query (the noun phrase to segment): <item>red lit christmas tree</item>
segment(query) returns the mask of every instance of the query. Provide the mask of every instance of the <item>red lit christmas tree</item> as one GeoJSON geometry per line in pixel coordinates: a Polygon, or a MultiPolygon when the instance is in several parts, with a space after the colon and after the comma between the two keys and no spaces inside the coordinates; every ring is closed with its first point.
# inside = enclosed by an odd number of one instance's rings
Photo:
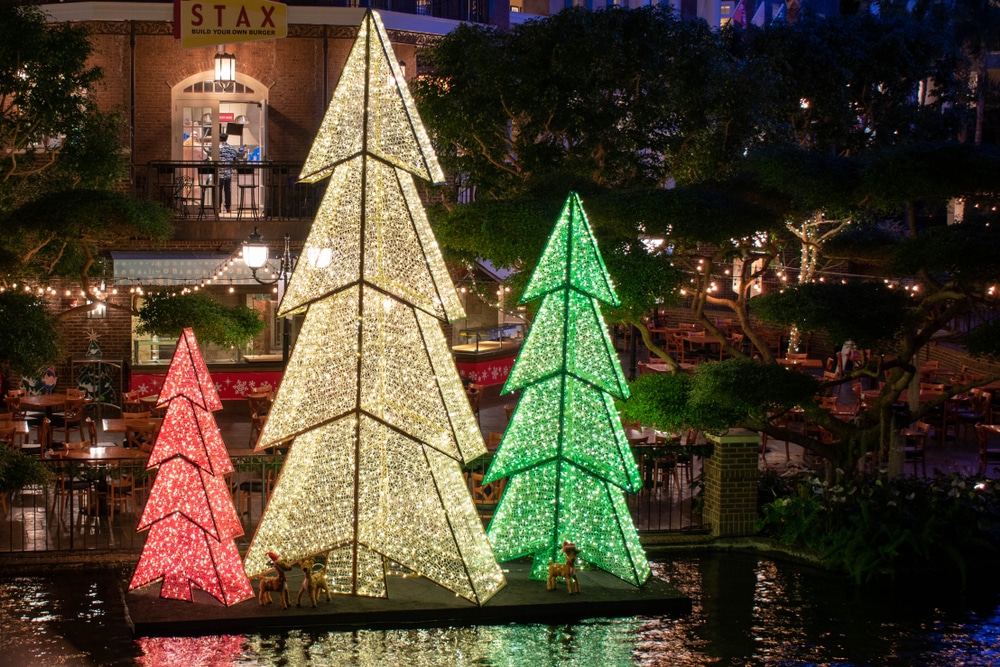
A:
{"type": "Polygon", "coordinates": [[[162,580],[160,597],[192,601],[191,585],[196,586],[228,606],[253,597],[252,587],[244,571],[234,538],[244,534],[224,477],[233,467],[212,412],[223,408],[191,329],[185,329],[177,346],[156,406],[167,408],[164,420],[147,465],[149,469],[160,467],[137,529],[150,531],[129,587],[129,591],[162,580]]]}

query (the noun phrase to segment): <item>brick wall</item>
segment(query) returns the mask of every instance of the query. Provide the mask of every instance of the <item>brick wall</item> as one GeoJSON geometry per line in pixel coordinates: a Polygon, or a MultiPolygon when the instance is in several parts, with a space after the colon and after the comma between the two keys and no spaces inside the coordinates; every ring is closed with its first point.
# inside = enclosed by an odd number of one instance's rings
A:
{"type": "Polygon", "coordinates": [[[723,537],[749,536],[754,534],[757,512],[758,463],[760,436],[750,431],[734,430],[720,437],[706,436],[714,445],[713,454],[704,460],[705,502],[703,512],[703,523],[711,527],[712,536],[723,537]]]}
{"type": "MultiPolygon", "coordinates": [[[[214,70],[215,47],[183,49],[173,36],[170,22],[86,22],[95,48],[92,63],[102,68],[105,76],[95,93],[99,106],[105,109],[121,109],[132,126],[133,165],[140,167],[152,160],[171,160],[172,88],[192,75],[214,70]],[[131,83],[134,70],[134,93],[131,83]]],[[[353,26],[315,26],[291,25],[287,38],[226,45],[226,49],[236,56],[237,72],[257,80],[263,89],[254,91],[268,102],[268,138],[266,159],[301,163],[306,157],[340,76],[357,31],[353,26]]],[[[428,36],[389,31],[398,60],[406,63],[407,78],[416,75],[419,45],[432,38],[428,36]]],[[[129,145],[129,137],[124,136],[123,143],[129,145]]]]}
{"type": "MultiPolygon", "coordinates": [[[[130,358],[131,336],[131,296],[127,291],[114,295],[109,294],[107,300],[108,306],[103,319],[90,319],[85,310],[74,310],[73,302],[79,307],[86,304],[86,299],[80,296],[78,282],[52,279],[46,282],[55,292],[44,298],[48,311],[57,318],[56,326],[61,338],[62,360],[54,366],[58,378],[57,391],[76,386],[74,374],[78,374],[80,365],[72,362],[85,360],[91,335],[95,336],[102,353],[102,359],[120,365],[122,361],[130,358]]],[[[116,388],[122,370],[109,371],[116,388]]],[[[7,380],[11,386],[19,384],[21,377],[12,377],[7,380]]]]}

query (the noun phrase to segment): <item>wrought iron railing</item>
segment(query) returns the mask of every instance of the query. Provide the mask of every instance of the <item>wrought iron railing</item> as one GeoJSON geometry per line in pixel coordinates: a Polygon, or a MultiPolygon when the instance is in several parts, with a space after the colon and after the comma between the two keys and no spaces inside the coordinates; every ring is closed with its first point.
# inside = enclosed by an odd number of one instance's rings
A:
{"type": "MultiPolygon", "coordinates": [[[[117,460],[98,463],[48,458],[45,463],[52,473],[50,483],[29,487],[7,498],[7,511],[0,521],[0,552],[93,551],[140,552],[148,533],[135,531],[156,474],[155,470],[147,471],[143,461],[117,460]],[[137,493],[129,502],[111,512],[111,486],[129,478],[133,479],[137,493]]],[[[249,541],[266,504],[270,486],[261,480],[274,480],[284,458],[279,455],[233,457],[234,472],[228,481],[236,504],[243,501],[244,513],[238,508],[245,535],[237,540],[238,545],[249,541]]]]}
{"type": "Polygon", "coordinates": [[[136,174],[137,195],[150,200],[158,201],[175,212],[178,218],[201,220],[236,220],[297,219],[313,217],[326,181],[312,184],[297,182],[302,165],[293,163],[269,162],[247,162],[225,163],[214,161],[152,161],[136,174]],[[228,201],[224,193],[227,177],[229,193],[228,201]]]}
{"type": "MultiPolygon", "coordinates": [[[[135,531],[157,472],[145,470],[145,462],[128,460],[106,462],[98,464],[53,459],[44,461],[52,473],[52,481],[46,485],[30,487],[8,498],[7,512],[0,522],[0,552],[115,551],[139,553],[148,533],[135,531]],[[115,508],[113,520],[110,505],[110,485],[128,477],[133,478],[137,491],[136,502],[115,508]]],[[[625,497],[639,533],[698,530],[702,528],[700,501],[700,460],[693,461],[690,480],[682,470],[663,465],[663,461],[640,456],[636,458],[644,475],[643,492],[625,497]]],[[[239,549],[247,548],[265,509],[284,458],[277,455],[233,457],[234,472],[228,481],[245,534],[235,540],[239,549]]],[[[492,457],[488,455],[474,461],[464,472],[481,517],[487,522],[502,492],[502,484],[483,490],[475,487],[488,468],[492,457]]]]}

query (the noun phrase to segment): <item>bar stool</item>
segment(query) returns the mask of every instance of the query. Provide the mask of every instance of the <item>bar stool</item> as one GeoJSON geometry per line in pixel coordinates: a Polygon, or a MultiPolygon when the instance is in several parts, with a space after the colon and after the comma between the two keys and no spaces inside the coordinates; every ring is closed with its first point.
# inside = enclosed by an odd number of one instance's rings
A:
{"type": "Polygon", "coordinates": [[[197,171],[198,175],[198,183],[200,190],[200,201],[197,219],[202,220],[206,210],[209,206],[205,205],[208,198],[213,217],[218,218],[218,205],[215,186],[216,179],[214,175],[216,171],[215,167],[198,167],[197,171]]]}
{"type": "Polygon", "coordinates": [[[237,219],[241,219],[244,210],[249,211],[255,220],[259,217],[257,205],[256,194],[257,185],[256,180],[256,168],[247,166],[234,168],[238,193],[238,202],[237,219]]]}

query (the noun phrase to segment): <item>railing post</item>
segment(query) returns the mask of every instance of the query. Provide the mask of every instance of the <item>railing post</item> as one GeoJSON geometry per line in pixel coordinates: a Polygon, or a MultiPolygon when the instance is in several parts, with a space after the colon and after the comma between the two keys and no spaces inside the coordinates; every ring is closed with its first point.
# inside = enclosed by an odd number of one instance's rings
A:
{"type": "Polygon", "coordinates": [[[710,527],[712,535],[716,537],[733,537],[754,535],[757,516],[758,461],[760,444],[760,434],[744,429],[732,429],[721,436],[706,434],[706,439],[714,445],[712,454],[704,460],[704,498],[703,523],[710,527]]]}

